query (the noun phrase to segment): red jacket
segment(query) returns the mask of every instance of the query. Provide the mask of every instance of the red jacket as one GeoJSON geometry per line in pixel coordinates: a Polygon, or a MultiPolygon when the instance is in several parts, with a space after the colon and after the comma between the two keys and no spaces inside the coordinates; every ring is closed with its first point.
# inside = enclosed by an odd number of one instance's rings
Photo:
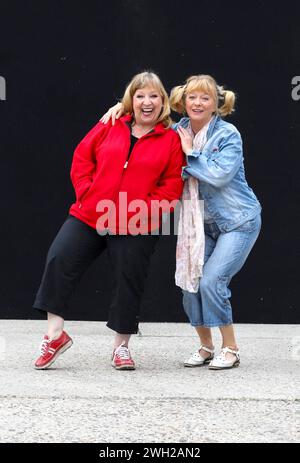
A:
{"type": "MultiPolygon", "coordinates": [[[[115,126],[99,122],[85,137],[79,144],[75,150],[71,169],[71,178],[76,194],[76,202],[70,207],[70,214],[76,217],[99,231],[109,228],[112,232],[121,234],[132,233],[129,223],[136,223],[139,227],[139,233],[144,233],[158,228],[159,224],[151,210],[151,200],[165,200],[169,201],[178,200],[182,194],[183,184],[181,177],[182,168],[185,164],[185,158],[182,151],[179,136],[171,129],[166,129],[162,123],[157,124],[153,131],[143,136],[136,143],[126,164],[130,145],[130,130],[128,126],[132,116],[125,116],[116,121],[115,126]],[[118,193],[122,193],[121,203],[127,198],[127,204],[131,204],[130,211],[120,208],[120,197],[118,193]],[[148,209],[136,207],[136,203],[130,203],[134,200],[144,200],[148,209]],[[105,218],[112,217],[114,207],[116,211],[116,217],[115,226],[112,225],[113,221],[108,220],[103,222],[105,218]],[[110,209],[102,207],[107,203],[115,205],[110,209]]],[[[161,211],[168,211],[168,205],[165,204],[161,211]]]]}

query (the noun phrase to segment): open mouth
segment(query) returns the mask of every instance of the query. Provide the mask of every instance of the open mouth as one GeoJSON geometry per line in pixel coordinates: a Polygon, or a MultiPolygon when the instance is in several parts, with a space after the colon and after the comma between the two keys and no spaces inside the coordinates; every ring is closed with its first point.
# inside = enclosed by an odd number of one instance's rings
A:
{"type": "Polygon", "coordinates": [[[196,113],[200,114],[204,112],[204,110],[198,109],[193,109],[192,111],[196,113]]]}
{"type": "Polygon", "coordinates": [[[143,115],[148,116],[150,116],[153,112],[153,108],[142,108],[142,111],[143,115]]]}

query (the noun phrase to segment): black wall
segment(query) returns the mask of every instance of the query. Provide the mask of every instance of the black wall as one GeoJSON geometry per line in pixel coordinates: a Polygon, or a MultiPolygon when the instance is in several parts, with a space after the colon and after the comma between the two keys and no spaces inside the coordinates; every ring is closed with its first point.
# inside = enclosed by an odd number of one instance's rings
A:
{"type": "MultiPolygon", "coordinates": [[[[135,73],[149,67],[159,73],[168,91],[193,73],[209,73],[238,94],[237,111],[228,120],[237,125],[243,136],[247,179],[263,205],[263,228],[259,239],[245,266],[231,283],[235,322],[295,323],[299,321],[298,306],[298,222],[299,118],[300,101],[294,101],[291,96],[293,76],[300,75],[299,48],[299,7],[296,2],[173,0],[45,1],[14,1],[2,0],[0,14],[0,75],[6,78],[7,90],[6,101],[0,101],[1,169],[1,266],[0,309],[2,318],[38,318],[31,306],[41,275],[47,250],[63,220],[74,197],[69,177],[69,171],[75,146],[109,106],[121,96],[126,84],[135,73]]],[[[154,257],[143,303],[142,319],[148,321],[185,321],[179,289],[174,285],[174,269],[175,237],[162,237],[154,257]]],[[[109,265],[104,255],[87,273],[71,304],[69,319],[106,320],[111,285],[109,265]]]]}

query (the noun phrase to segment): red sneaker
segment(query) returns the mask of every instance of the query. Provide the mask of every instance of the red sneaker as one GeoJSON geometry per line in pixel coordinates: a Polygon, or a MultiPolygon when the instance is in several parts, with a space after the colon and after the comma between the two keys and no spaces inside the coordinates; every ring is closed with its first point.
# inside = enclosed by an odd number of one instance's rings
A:
{"type": "Polygon", "coordinates": [[[51,341],[47,335],[44,335],[44,337],[40,347],[40,357],[36,360],[35,365],[35,369],[45,369],[51,366],[57,358],[60,355],[68,349],[73,343],[72,339],[69,336],[64,330],[59,338],[51,341]]]}
{"type": "Polygon", "coordinates": [[[114,350],[112,358],[112,363],[111,363],[114,368],[120,370],[135,370],[135,364],[131,356],[129,349],[124,345],[126,343],[122,343],[119,347],[114,350]]]}

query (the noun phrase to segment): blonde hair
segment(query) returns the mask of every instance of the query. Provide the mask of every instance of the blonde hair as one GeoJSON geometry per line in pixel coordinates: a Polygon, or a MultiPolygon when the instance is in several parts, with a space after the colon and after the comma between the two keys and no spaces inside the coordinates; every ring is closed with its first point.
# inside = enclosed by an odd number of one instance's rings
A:
{"type": "Polygon", "coordinates": [[[212,96],[216,105],[216,113],[222,117],[224,117],[234,112],[234,108],[236,97],[235,93],[229,90],[225,90],[222,86],[218,85],[215,79],[211,76],[202,74],[203,75],[195,75],[188,78],[184,85],[174,87],[171,92],[170,99],[171,109],[182,115],[185,111],[185,100],[188,93],[195,91],[202,91],[212,96]]]}
{"type": "Polygon", "coordinates": [[[133,97],[136,91],[145,87],[148,86],[156,88],[161,95],[163,104],[162,111],[157,121],[158,122],[162,122],[167,129],[171,126],[172,122],[170,115],[171,110],[168,95],[159,77],[154,73],[150,71],[145,71],[134,76],[131,81],[127,86],[121,102],[123,106],[124,110],[126,114],[133,114],[133,97]]]}

